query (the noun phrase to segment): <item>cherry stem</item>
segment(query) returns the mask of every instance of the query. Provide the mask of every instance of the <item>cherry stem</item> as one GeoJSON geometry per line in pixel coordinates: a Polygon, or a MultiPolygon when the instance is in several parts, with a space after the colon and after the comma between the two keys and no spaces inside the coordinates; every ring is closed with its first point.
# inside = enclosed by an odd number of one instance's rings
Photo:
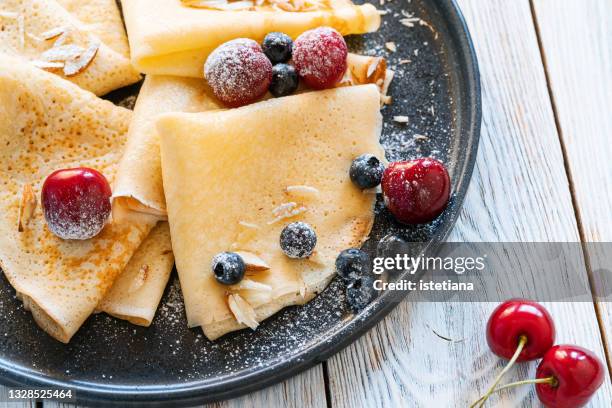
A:
{"type": "MultiPolygon", "coordinates": [[[[506,389],[512,388],[518,386],[532,384],[549,384],[554,387],[558,383],[555,377],[551,377],[541,378],[536,379],[519,381],[510,383],[499,387],[495,389],[492,393],[496,393],[506,389]]],[[[473,404],[476,404],[484,399],[484,396],[478,400],[473,404]]]]}
{"type": "Polygon", "coordinates": [[[505,374],[509,371],[516,361],[520,355],[522,351],[528,340],[526,336],[522,335],[519,338],[518,346],[514,354],[508,363],[498,375],[494,381],[485,394],[471,405],[470,408],[473,408],[477,406],[480,408],[484,406],[484,404],[494,391],[496,387],[499,383],[505,374]]]}

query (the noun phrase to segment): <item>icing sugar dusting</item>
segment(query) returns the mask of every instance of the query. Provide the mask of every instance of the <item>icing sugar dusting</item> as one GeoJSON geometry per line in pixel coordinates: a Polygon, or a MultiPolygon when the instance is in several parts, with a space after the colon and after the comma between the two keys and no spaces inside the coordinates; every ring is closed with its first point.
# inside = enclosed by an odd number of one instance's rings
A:
{"type": "Polygon", "coordinates": [[[101,200],[98,194],[89,191],[80,186],[76,186],[70,198],[62,197],[61,201],[56,197],[52,197],[45,201],[44,210],[45,217],[49,228],[55,235],[63,239],[70,240],[84,240],[92,238],[99,234],[104,227],[108,219],[111,208],[109,199],[101,200]]]}
{"type": "Polygon", "coordinates": [[[241,106],[255,101],[266,93],[272,78],[272,64],[263,52],[259,44],[255,40],[240,38],[222,44],[209,55],[204,67],[204,74],[215,95],[226,104],[232,107],[241,106]]]}
{"type": "Polygon", "coordinates": [[[305,32],[294,42],[293,59],[300,75],[312,85],[312,81],[322,85],[335,82],[334,79],[340,79],[346,70],[347,46],[342,36],[334,29],[327,27],[322,27],[305,32]]]}

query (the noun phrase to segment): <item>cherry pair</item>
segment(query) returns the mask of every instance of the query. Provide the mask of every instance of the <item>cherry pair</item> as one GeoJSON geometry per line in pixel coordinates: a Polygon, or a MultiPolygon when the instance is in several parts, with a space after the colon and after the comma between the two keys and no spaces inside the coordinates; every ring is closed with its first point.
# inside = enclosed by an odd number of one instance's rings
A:
{"type": "Polygon", "coordinates": [[[547,408],[577,408],[585,405],[604,381],[604,366],[597,356],[590,351],[578,346],[570,345],[554,345],[555,337],[555,329],[553,321],[547,310],[538,303],[520,299],[513,299],[503,303],[495,309],[489,319],[486,330],[488,345],[495,354],[510,361],[497,377],[487,392],[470,407],[482,407],[488,398],[495,392],[512,387],[525,384],[535,384],[537,396],[547,408]],[[516,382],[496,388],[502,378],[516,362],[529,361],[542,358],[537,370],[535,379],[516,382]]]}

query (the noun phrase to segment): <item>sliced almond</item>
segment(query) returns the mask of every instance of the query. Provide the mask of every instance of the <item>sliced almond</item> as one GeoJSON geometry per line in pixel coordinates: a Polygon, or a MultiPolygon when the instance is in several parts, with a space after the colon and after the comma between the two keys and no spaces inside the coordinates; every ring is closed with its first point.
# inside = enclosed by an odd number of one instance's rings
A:
{"type": "Polygon", "coordinates": [[[30,184],[25,184],[23,188],[19,211],[18,224],[18,231],[23,232],[25,228],[33,217],[35,210],[37,206],[37,199],[32,187],[30,184]]]}
{"type": "Polygon", "coordinates": [[[97,54],[99,47],[100,43],[92,43],[83,53],[76,58],[68,61],[66,63],[63,70],[64,74],[68,77],[76,75],[84,71],[92,62],[97,54]]]}
{"type": "Polygon", "coordinates": [[[252,307],[257,307],[261,305],[269,303],[272,299],[272,287],[268,285],[248,279],[243,279],[240,283],[231,287],[231,289],[234,293],[239,292],[238,294],[244,298],[252,307]]]}
{"type": "Polygon", "coordinates": [[[239,221],[239,225],[246,228],[253,229],[259,229],[259,226],[253,223],[251,223],[243,221],[239,221]]]}
{"type": "Polygon", "coordinates": [[[149,271],[150,267],[146,264],[143,264],[134,278],[128,290],[128,293],[133,293],[140,289],[145,283],[149,275],[149,271]]]}
{"type": "Polygon", "coordinates": [[[405,124],[409,123],[409,117],[407,116],[397,115],[399,116],[394,116],[393,119],[395,122],[405,124]]]}
{"type": "Polygon", "coordinates": [[[42,61],[37,60],[32,62],[32,64],[38,68],[46,70],[61,69],[63,68],[65,64],[64,62],[60,62],[42,61]]]}
{"type": "Polygon", "coordinates": [[[268,226],[284,219],[291,218],[300,214],[308,210],[305,206],[300,206],[295,202],[290,202],[288,203],[284,203],[274,209],[272,212],[275,217],[273,220],[268,222],[268,226]]]}
{"type": "Polygon", "coordinates": [[[227,299],[229,307],[237,322],[243,324],[244,324],[254,330],[258,327],[259,324],[256,319],[256,315],[255,311],[252,306],[239,295],[237,294],[230,294],[227,299]]]}
{"type": "Polygon", "coordinates": [[[39,35],[44,41],[55,39],[59,37],[67,31],[67,27],[59,27],[47,31],[39,35]]]}
{"type": "Polygon", "coordinates": [[[319,195],[319,190],[314,187],[306,185],[295,185],[293,186],[289,186],[285,189],[288,194],[300,196],[315,196],[319,195]]]}
{"type": "Polygon", "coordinates": [[[249,272],[256,272],[270,269],[270,266],[263,260],[258,256],[250,252],[244,251],[238,251],[237,254],[241,256],[246,266],[246,270],[249,272]]]}
{"type": "Polygon", "coordinates": [[[81,47],[73,44],[67,45],[55,46],[43,52],[41,56],[42,60],[54,62],[66,62],[66,61],[78,58],[85,50],[81,47]]]}
{"type": "Polygon", "coordinates": [[[397,51],[397,47],[395,43],[393,42],[387,42],[386,44],[385,42],[385,47],[390,51],[392,52],[396,52],[397,51]]]}

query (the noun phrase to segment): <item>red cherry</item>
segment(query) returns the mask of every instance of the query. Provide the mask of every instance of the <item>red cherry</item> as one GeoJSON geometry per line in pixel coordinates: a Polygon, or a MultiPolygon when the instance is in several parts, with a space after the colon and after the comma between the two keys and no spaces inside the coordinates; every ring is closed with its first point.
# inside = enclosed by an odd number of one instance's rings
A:
{"type": "Polygon", "coordinates": [[[347,62],[348,48],[342,35],[335,30],[329,27],[320,27],[305,32],[298,37],[294,43],[293,50],[293,61],[299,75],[308,86],[315,89],[322,89],[331,88],[342,79],[347,69],[347,62]]]}
{"type": "Polygon", "coordinates": [[[272,64],[266,56],[258,43],[251,39],[239,38],[222,44],[211,53],[207,59],[204,68],[205,77],[217,98],[230,107],[239,107],[255,102],[267,92],[272,80],[272,64]]]}
{"type": "Polygon", "coordinates": [[[536,302],[520,299],[513,299],[503,303],[494,310],[489,319],[486,330],[488,345],[496,355],[506,359],[511,359],[515,353],[519,344],[521,336],[526,337],[526,342],[516,361],[527,361],[540,358],[553,346],[555,337],[555,328],[551,317],[545,308],[536,302]]]}
{"type": "Polygon", "coordinates": [[[535,384],[538,397],[543,404],[550,408],[576,408],[584,406],[602,384],[604,380],[604,367],[602,362],[594,353],[581,347],[572,345],[556,345],[546,352],[536,372],[536,378],[540,379],[544,378],[553,377],[555,381],[551,384],[535,384]]]}
{"type": "Polygon", "coordinates": [[[93,237],[100,233],[107,221],[111,211],[111,204],[110,199],[112,192],[109,184],[105,177],[97,171],[89,168],[60,169],[48,176],[43,185],[42,192],[42,200],[43,211],[49,228],[54,234],[63,239],[85,240],[93,237]]]}
{"type": "Polygon", "coordinates": [[[407,224],[420,224],[430,222],[442,213],[447,206],[450,198],[450,178],[446,167],[440,162],[431,158],[421,158],[416,160],[396,162],[390,164],[384,172],[382,180],[382,188],[385,204],[398,221],[407,224]]]}

